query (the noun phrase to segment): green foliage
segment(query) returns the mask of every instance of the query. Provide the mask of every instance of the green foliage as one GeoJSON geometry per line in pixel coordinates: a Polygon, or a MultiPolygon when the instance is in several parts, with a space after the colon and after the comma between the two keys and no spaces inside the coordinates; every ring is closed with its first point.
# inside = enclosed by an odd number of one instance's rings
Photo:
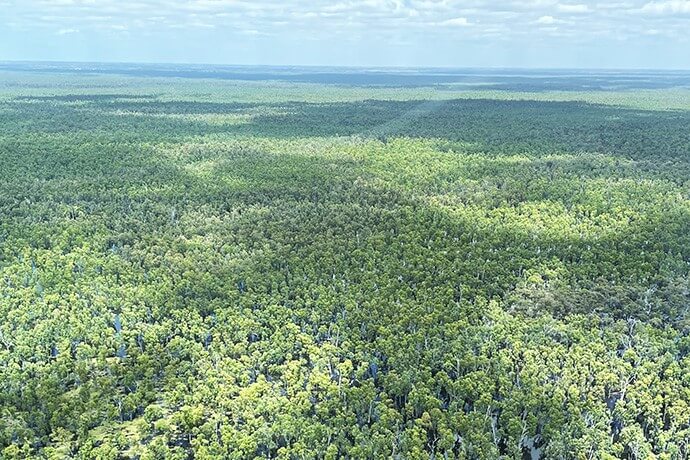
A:
{"type": "Polygon", "coordinates": [[[3,85],[0,102],[0,443],[2,458],[96,458],[100,459],[405,458],[687,458],[690,435],[690,363],[687,312],[690,301],[690,111],[666,103],[679,90],[623,94],[531,95],[437,91],[431,88],[375,89],[307,85],[145,81],[123,78],[71,77],[3,85]]]}

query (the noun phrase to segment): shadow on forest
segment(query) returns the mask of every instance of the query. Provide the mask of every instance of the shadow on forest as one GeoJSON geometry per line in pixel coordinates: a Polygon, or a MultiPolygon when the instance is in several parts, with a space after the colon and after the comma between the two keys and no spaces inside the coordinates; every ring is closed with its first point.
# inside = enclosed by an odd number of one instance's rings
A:
{"type": "MultiPolygon", "coordinates": [[[[603,234],[576,237],[565,229],[552,228],[535,238],[531,229],[516,227],[503,213],[510,215],[515,198],[523,203],[562,199],[555,193],[540,198],[525,188],[489,191],[493,198],[506,199],[496,205],[500,213],[480,217],[449,212],[412,193],[373,180],[373,173],[358,162],[282,153],[278,155],[253,149],[208,152],[189,164],[175,163],[162,152],[143,147],[130,148],[126,144],[95,151],[89,148],[68,154],[73,161],[56,163],[43,151],[28,147],[17,155],[31,167],[21,174],[14,174],[17,186],[7,199],[25,197],[34,203],[31,208],[7,213],[7,220],[34,221],[33,229],[21,232],[32,237],[38,247],[53,239],[67,209],[80,208],[107,228],[103,252],[115,247],[146,253],[150,240],[163,243],[176,234],[192,240],[203,234],[204,241],[231,241],[253,255],[225,275],[236,283],[262,273],[263,280],[247,284],[254,295],[274,297],[288,303],[306,286],[321,285],[345,296],[385,305],[412,300],[439,306],[447,318],[460,311],[444,311],[454,300],[479,296],[509,298],[522,311],[548,311],[557,316],[573,313],[602,312],[617,318],[651,316],[644,310],[643,293],[651,286],[659,287],[656,296],[645,300],[659,303],[650,315],[674,321],[686,299],[670,283],[668,263],[689,258],[690,217],[662,211],[644,221],[603,234]],[[568,287],[543,287],[527,292],[517,292],[526,272],[561,268],[560,280],[568,287]],[[23,186],[30,177],[35,186],[28,189],[23,186]],[[221,225],[204,223],[205,215],[221,225]]],[[[204,277],[206,265],[216,265],[226,256],[208,247],[207,262],[190,272],[185,266],[169,266],[166,271],[186,270],[184,277],[191,280],[172,302],[204,306],[228,294],[204,277]]],[[[396,309],[362,317],[365,311],[351,312],[351,320],[375,325],[395,323],[396,309]]],[[[556,169],[568,168],[570,158],[552,160],[556,169]]],[[[563,186],[561,174],[554,183],[554,191],[563,186]]],[[[515,174],[529,175],[529,171],[518,168],[515,174]]],[[[588,177],[579,179],[587,187],[588,177]]]]}
{"type": "Polygon", "coordinates": [[[652,156],[656,158],[686,158],[690,152],[690,111],[649,111],[577,102],[509,101],[482,99],[467,99],[436,101],[387,101],[371,100],[341,103],[303,103],[293,102],[266,104],[160,101],[140,95],[133,98],[125,94],[92,96],[67,95],[54,97],[20,98],[4,104],[9,111],[2,113],[2,131],[11,133],[20,130],[27,132],[95,131],[101,133],[116,133],[124,139],[134,138],[170,139],[219,133],[235,135],[285,138],[300,137],[360,136],[378,138],[384,142],[390,137],[403,136],[440,139],[455,142],[481,144],[488,153],[508,153],[599,152],[637,159],[652,156]],[[84,102],[77,105],[64,102],[84,102]]]}
{"type": "MultiPolygon", "coordinates": [[[[218,203],[221,216],[231,208],[248,209],[259,204],[266,213],[248,213],[236,235],[247,248],[272,248],[256,259],[244,261],[246,273],[232,276],[252,277],[252,273],[263,273],[269,281],[251,285],[251,291],[262,296],[278,296],[286,305],[316,284],[362,302],[384,306],[409,301],[436,306],[440,321],[452,321],[469,312],[447,308],[463,296],[504,299],[506,306],[527,314],[542,314],[546,311],[557,317],[583,313],[594,313],[618,319],[634,318],[663,320],[672,324],[683,321],[688,297],[685,261],[690,259],[690,214],[683,210],[662,210],[608,231],[578,236],[551,223],[539,235],[504,218],[515,209],[508,199],[497,207],[499,212],[479,220],[472,214],[462,215],[430,203],[416,193],[408,193],[384,182],[374,185],[371,174],[360,163],[254,151],[235,156],[223,156],[203,177],[178,168],[175,181],[185,185],[187,202],[180,210],[206,203],[218,203]],[[551,271],[560,273],[552,279],[545,273],[545,285],[524,287],[525,273],[551,271]]],[[[367,309],[350,312],[351,327],[367,323],[371,329],[397,322],[398,310],[385,308],[374,315],[367,309]]],[[[522,204],[561,200],[560,196],[529,196],[529,192],[507,190],[509,196],[522,192],[522,204]]],[[[193,297],[203,300],[205,287],[201,283],[193,297]]],[[[568,159],[553,159],[556,168],[567,167],[568,159]]],[[[179,196],[168,194],[171,205],[179,202],[179,196]]],[[[592,179],[581,177],[580,181],[586,189],[592,179]]],[[[553,190],[564,186],[557,177],[553,190]]]]}
{"type": "MultiPolygon", "coordinates": [[[[171,208],[181,215],[206,206],[220,215],[259,204],[268,210],[247,220],[249,227],[236,233],[248,247],[264,244],[275,252],[256,262],[264,272],[292,260],[291,276],[299,277],[301,269],[333,274],[334,267],[351,277],[352,285],[380,284],[390,286],[379,294],[391,302],[401,295],[417,299],[438,297],[437,286],[468,287],[474,295],[506,296],[516,287],[525,271],[560,261],[572,286],[590,286],[594,279],[640,281],[646,290],[657,278],[666,260],[686,247],[687,215],[665,220],[663,211],[652,219],[596,239],[578,239],[554,233],[538,238],[488,218],[482,227],[470,217],[451,215],[412,194],[367,180],[371,172],[357,162],[287,154],[276,155],[251,149],[205,153],[192,164],[178,163],[141,142],[183,143],[193,137],[216,134],[285,139],[312,137],[357,136],[374,138],[385,144],[397,136],[437,139],[441,151],[453,152],[455,142],[476,144],[477,151],[510,155],[525,153],[599,152],[629,158],[687,163],[690,146],[690,112],[656,112],[574,102],[471,100],[425,101],[375,101],[310,104],[306,103],[256,104],[161,101],[141,95],[114,94],[95,96],[24,97],[2,104],[11,111],[1,114],[0,132],[73,136],[78,133],[100,146],[70,141],[68,150],[45,156],[46,146],[38,151],[30,136],[12,149],[17,169],[11,175],[48,180],[25,192],[17,183],[19,193],[38,193],[33,199],[40,204],[44,195],[82,205],[96,215],[113,213],[107,221],[112,234],[132,235],[171,231],[171,208]],[[649,241],[655,241],[662,226],[668,233],[664,239],[671,247],[649,252],[649,241]],[[362,266],[380,267],[373,280],[362,278],[362,266]],[[334,227],[342,235],[366,234],[356,246],[353,239],[334,238],[334,227]],[[223,125],[223,115],[247,117],[223,125]],[[400,262],[417,265],[414,271],[402,268],[400,262]],[[622,255],[619,261],[610,261],[610,254],[622,255]],[[646,252],[645,260],[629,255],[646,252]]],[[[615,178],[634,177],[633,171],[590,158],[554,157],[528,165],[507,163],[477,163],[469,177],[485,182],[495,203],[486,209],[514,206],[526,202],[575,200],[562,194],[578,180],[586,187],[587,181],[599,179],[602,167],[615,178]],[[530,189],[529,177],[554,175],[553,188],[530,189]]],[[[43,212],[37,203],[31,213],[50,219],[53,210],[47,203],[43,212]]],[[[453,178],[465,170],[443,170],[451,187],[453,178]]],[[[595,307],[584,302],[572,310],[595,307]]],[[[56,141],[58,149],[65,149],[64,141],[56,141]]]]}

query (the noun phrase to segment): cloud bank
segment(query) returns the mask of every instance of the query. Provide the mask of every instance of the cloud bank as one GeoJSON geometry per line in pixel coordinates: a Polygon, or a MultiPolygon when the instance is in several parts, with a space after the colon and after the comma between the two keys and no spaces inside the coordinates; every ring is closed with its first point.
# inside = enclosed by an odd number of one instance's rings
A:
{"type": "Polygon", "coordinates": [[[517,51],[529,65],[541,64],[547,66],[554,60],[591,65],[599,61],[602,48],[620,57],[634,54],[626,49],[649,54],[650,67],[655,59],[671,59],[673,66],[682,65],[688,60],[676,55],[690,45],[687,22],[690,17],[690,0],[633,0],[620,2],[539,0],[341,0],[336,2],[321,0],[96,0],[0,0],[0,59],[17,59],[22,52],[29,58],[92,58],[107,60],[157,60],[264,63],[272,62],[368,64],[383,60],[382,64],[429,64],[450,65],[490,63],[485,53],[493,51],[496,65],[508,64],[517,51]],[[570,56],[568,61],[558,57],[557,49],[570,56]],[[591,54],[577,57],[571,54],[576,50],[591,54]]]}

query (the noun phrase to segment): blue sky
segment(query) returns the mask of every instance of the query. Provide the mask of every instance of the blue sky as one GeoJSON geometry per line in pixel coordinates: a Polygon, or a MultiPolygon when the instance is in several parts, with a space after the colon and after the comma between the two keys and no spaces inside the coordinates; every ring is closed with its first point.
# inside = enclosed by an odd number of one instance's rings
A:
{"type": "Polygon", "coordinates": [[[673,68],[690,69],[690,0],[631,0],[627,1],[539,0],[222,0],[0,0],[0,60],[43,60],[308,65],[498,67],[673,68]]]}

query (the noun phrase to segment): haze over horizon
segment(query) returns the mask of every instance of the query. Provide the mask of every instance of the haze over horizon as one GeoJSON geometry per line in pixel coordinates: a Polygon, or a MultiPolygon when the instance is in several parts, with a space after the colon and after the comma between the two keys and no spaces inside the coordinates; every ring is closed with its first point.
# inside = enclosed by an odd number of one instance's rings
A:
{"type": "Polygon", "coordinates": [[[690,32],[686,26],[690,17],[690,0],[634,0],[619,2],[536,0],[504,0],[493,2],[482,0],[350,0],[337,2],[315,1],[173,0],[116,1],[112,0],[0,0],[0,61],[34,61],[267,65],[370,67],[404,67],[590,69],[690,69],[690,32]]]}
{"type": "Polygon", "coordinates": [[[264,63],[258,64],[239,64],[231,62],[226,63],[170,61],[74,60],[46,59],[33,60],[19,59],[0,60],[0,65],[4,65],[5,70],[21,70],[26,66],[36,66],[35,70],[39,71],[43,68],[55,67],[63,70],[78,66],[139,66],[160,69],[170,66],[186,67],[190,68],[247,69],[287,70],[291,69],[323,71],[329,70],[390,72],[390,73],[426,71],[433,73],[451,71],[455,73],[465,71],[472,73],[484,71],[501,75],[508,72],[519,72],[536,73],[540,71],[551,72],[561,72],[624,73],[629,72],[645,74],[650,73],[678,73],[685,74],[690,72],[690,67],[667,68],[635,67],[575,67],[521,66],[473,66],[451,65],[375,65],[353,64],[285,64],[264,63]]]}

